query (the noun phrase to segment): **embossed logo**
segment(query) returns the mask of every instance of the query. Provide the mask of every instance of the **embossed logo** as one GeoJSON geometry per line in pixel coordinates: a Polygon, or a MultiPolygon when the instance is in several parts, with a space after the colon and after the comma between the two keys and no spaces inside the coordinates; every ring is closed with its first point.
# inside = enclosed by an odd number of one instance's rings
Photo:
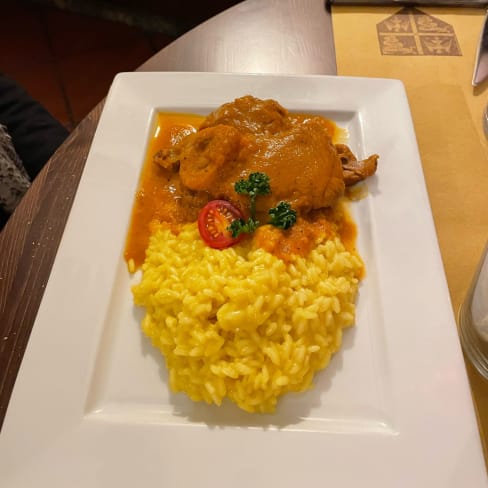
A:
{"type": "Polygon", "coordinates": [[[460,56],[461,53],[454,30],[451,25],[413,7],[406,7],[376,25],[382,55],[418,55],[441,56],[460,56]]]}

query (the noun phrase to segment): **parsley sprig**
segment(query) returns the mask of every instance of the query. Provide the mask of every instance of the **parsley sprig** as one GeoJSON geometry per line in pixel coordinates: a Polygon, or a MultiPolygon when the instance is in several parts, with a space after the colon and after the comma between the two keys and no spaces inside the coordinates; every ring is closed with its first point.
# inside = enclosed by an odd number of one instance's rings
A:
{"type": "MultiPolygon", "coordinates": [[[[246,180],[242,179],[236,182],[234,186],[236,193],[240,194],[249,195],[250,201],[250,216],[247,220],[241,219],[234,220],[228,228],[234,238],[238,237],[241,233],[253,233],[261,223],[256,218],[256,198],[261,195],[265,195],[271,192],[269,175],[261,172],[255,172],[250,174],[246,180]]],[[[270,209],[268,212],[270,216],[270,224],[282,229],[289,229],[296,221],[296,211],[292,209],[290,204],[282,201],[275,207],[270,209]]]]}
{"type": "Polygon", "coordinates": [[[291,205],[287,202],[281,201],[276,207],[269,209],[268,214],[270,215],[270,219],[269,223],[272,225],[285,230],[288,229],[294,225],[296,221],[296,211],[292,209],[291,205]]]}
{"type": "Polygon", "coordinates": [[[242,179],[236,182],[234,186],[236,193],[249,195],[250,199],[250,215],[252,219],[255,219],[256,201],[257,196],[269,194],[271,192],[269,175],[259,172],[253,172],[255,173],[250,173],[247,180],[242,179]]]}

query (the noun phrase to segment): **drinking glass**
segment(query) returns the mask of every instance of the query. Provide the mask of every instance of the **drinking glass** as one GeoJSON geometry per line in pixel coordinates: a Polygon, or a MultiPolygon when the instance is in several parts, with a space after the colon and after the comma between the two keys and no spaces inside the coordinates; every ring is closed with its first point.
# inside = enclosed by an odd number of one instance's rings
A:
{"type": "Polygon", "coordinates": [[[474,275],[464,301],[460,308],[458,319],[461,344],[466,355],[471,362],[481,375],[488,379],[488,242],[484,249],[476,271],[474,275]]]}

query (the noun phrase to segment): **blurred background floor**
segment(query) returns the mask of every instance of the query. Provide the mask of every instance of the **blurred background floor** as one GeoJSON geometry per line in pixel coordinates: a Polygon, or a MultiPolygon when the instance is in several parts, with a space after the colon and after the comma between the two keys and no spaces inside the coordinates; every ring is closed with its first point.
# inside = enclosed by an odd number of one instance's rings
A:
{"type": "MultiPolygon", "coordinates": [[[[91,2],[91,14],[77,12],[75,8],[66,8],[61,2],[16,0],[8,1],[2,0],[1,5],[0,28],[0,70],[18,82],[56,118],[71,131],[88,113],[93,107],[105,97],[114,77],[118,72],[133,71],[150,57],[197,23],[216,13],[214,10],[200,13],[198,17],[179,18],[177,23],[156,15],[137,16],[136,22],[123,22],[111,20],[106,9],[99,8],[97,2],[91,2]],[[140,18],[153,20],[159,18],[161,22],[145,22],[140,18]]],[[[115,18],[118,11],[113,9],[108,11],[115,18]]],[[[221,10],[235,2],[219,5],[221,10]]],[[[87,2],[78,2],[86,11],[87,2]]],[[[66,2],[71,7],[76,6],[76,2],[66,2]]],[[[125,15],[125,19],[136,18],[125,15]]]]}

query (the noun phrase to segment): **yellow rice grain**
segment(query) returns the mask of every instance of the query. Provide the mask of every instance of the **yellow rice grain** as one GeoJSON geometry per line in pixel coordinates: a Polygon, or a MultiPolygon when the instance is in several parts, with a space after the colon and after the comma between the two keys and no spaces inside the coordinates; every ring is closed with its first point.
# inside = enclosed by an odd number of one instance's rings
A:
{"type": "Polygon", "coordinates": [[[311,387],[314,374],[326,366],[341,344],[342,329],[353,324],[355,317],[355,301],[362,264],[358,255],[348,252],[338,238],[323,241],[306,257],[298,257],[289,265],[262,249],[254,248],[251,239],[225,250],[215,250],[206,246],[200,238],[196,224],[186,224],[177,236],[164,228],[157,229],[151,237],[142,269],[142,281],[133,287],[134,303],[147,309],[141,328],[164,356],[169,370],[170,388],[176,392],[183,391],[193,400],[220,405],[226,397],[248,412],[273,412],[280,396],[289,392],[301,392],[311,387]]]}

